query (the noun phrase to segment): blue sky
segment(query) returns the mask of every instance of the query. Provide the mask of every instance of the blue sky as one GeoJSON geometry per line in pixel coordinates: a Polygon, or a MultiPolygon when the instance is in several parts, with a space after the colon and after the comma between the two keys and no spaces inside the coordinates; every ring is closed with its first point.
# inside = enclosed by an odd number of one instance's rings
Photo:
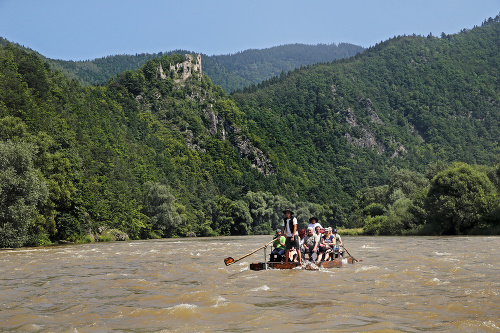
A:
{"type": "Polygon", "coordinates": [[[413,33],[426,35],[431,32],[438,36],[443,32],[450,34],[481,24],[486,18],[496,16],[500,11],[500,0],[423,0],[415,1],[396,0],[305,1],[287,0],[211,0],[168,1],[152,0],[0,0],[0,36],[35,50],[50,58],[69,60],[84,60],[119,54],[153,53],[178,49],[185,49],[210,55],[234,53],[252,48],[264,48],[291,43],[304,43],[309,44],[346,42],[367,47],[394,36],[413,33]]]}

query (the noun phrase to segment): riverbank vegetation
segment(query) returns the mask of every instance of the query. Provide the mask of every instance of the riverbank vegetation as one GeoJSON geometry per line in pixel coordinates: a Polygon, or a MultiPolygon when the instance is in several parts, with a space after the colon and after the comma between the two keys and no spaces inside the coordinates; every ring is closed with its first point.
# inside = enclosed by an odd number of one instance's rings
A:
{"type": "Polygon", "coordinates": [[[175,54],[147,60],[139,70],[122,72],[103,85],[84,86],[56,71],[36,55],[9,44],[0,48],[0,247],[42,245],[60,241],[110,240],[121,233],[132,239],[167,237],[267,234],[280,225],[283,208],[293,209],[303,228],[311,216],[316,216],[324,226],[343,227],[374,235],[498,233],[500,220],[499,185],[500,127],[499,44],[500,25],[498,17],[474,29],[447,36],[401,36],[372,47],[354,58],[301,68],[229,96],[197,69],[197,58],[175,54]]]}

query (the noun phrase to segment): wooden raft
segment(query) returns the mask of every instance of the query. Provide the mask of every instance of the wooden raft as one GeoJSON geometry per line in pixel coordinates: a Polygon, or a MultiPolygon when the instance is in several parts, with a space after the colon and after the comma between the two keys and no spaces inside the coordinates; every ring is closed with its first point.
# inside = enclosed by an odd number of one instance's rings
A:
{"type": "MultiPolygon", "coordinates": [[[[291,262],[287,263],[281,262],[268,262],[267,265],[268,268],[277,269],[293,269],[299,267],[299,269],[315,269],[314,264],[305,260],[306,264],[303,266],[296,262],[291,262]]],[[[353,264],[354,262],[353,258],[350,256],[346,257],[340,257],[330,261],[323,261],[316,267],[321,268],[331,268],[340,267],[347,264],[353,264]]],[[[256,270],[256,271],[265,269],[265,263],[261,262],[257,263],[250,263],[250,270],[256,270]]]]}

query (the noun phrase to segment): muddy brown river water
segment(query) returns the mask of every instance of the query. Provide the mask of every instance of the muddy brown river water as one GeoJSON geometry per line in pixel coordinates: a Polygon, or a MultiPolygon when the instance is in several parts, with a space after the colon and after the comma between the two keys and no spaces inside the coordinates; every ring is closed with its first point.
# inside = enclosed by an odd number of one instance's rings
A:
{"type": "Polygon", "coordinates": [[[314,271],[304,270],[287,270],[249,271],[249,263],[263,260],[262,250],[226,268],[222,259],[230,256],[236,259],[267,243],[271,236],[249,236],[243,237],[172,239],[88,244],[0,251],[0,332],[323,332],[500,332],[500,237],[342,237],[346,247],[351,254],[362,262],[337,268],[314,271]]]}

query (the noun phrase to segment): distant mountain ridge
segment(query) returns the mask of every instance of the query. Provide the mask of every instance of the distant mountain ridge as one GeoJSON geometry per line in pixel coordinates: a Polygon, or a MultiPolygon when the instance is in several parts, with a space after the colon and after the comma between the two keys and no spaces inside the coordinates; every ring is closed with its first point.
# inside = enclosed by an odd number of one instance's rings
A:
{"type": "Polygon", "coordinates": [[[300,67],[318,63],[330,62],[338,59],[351,57],[363,51],[363,47],[347,43],[342,43],[338,44],[319,44],[315,45],[297,44],[290,44],[264,49],[252,49],[229,55],[206,56],[204,60],[204,71],[211,78],[214,83],[222,86],[226,91],[230,92],[247,87],[253,84],[257,84],[265,80],[300,67]]]}
{"type": "MultiPolygon", "coordinates": [[[[362,47],[347,43],[337,44],[319,44],[315,45],[297,44],[289,44],[263,49],[251,49],[227,55],[202,55],[204,66],[203,70],[215,84],[222,86],[225,91],[230,92],[247,87],[293,69],[317,63],[329,62],[337,59],[351,57],[365,49],[362,47]]],[[[133,55],[111,55],[106,57],[84,61],[70,61],[50,59],[33,50],[16,44],[19,47],[28,52],[34,52],[51,65],[53,69],[62,71],[68,78],[76,80],[84,85],[105,84],[112,77],[127,70],[137,70],[148,60],[160,57],[165,54],[192,54],[197,52],[186,50],[177,50],[150,54],[144,53],[133,55]]],[[[0,37],[0,45],[5,45],[8,41],[0,37]]]]}

